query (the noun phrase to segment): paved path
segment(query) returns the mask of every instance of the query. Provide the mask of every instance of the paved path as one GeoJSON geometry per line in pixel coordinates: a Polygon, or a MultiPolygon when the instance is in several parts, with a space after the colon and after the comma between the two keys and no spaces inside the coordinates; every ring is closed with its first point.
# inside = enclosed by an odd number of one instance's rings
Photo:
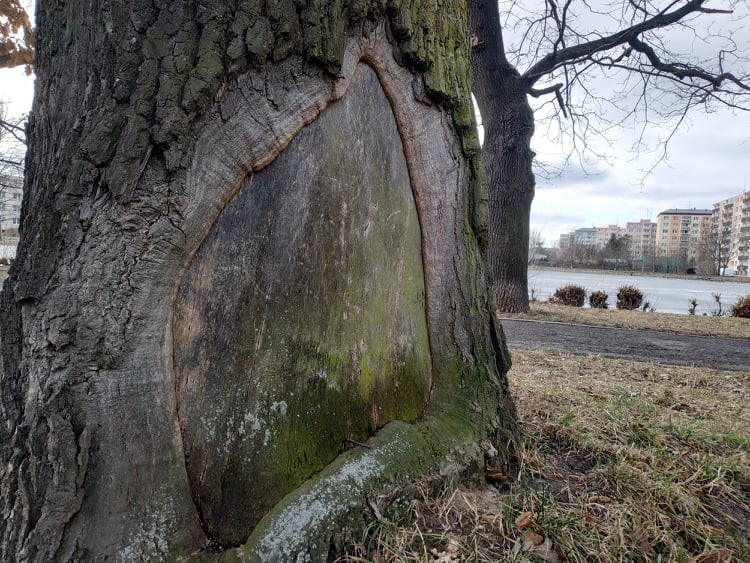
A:
{"type": "Polygon", "coordinates": [[[587,353],[665,364],[690,365],[750,372],[750,340],[711,337],[689,336],[660,332],[586,326],[563,323],[502,319],[502,325],[505,331],[509,347],[558,350],[574,353],[587,353]]]}

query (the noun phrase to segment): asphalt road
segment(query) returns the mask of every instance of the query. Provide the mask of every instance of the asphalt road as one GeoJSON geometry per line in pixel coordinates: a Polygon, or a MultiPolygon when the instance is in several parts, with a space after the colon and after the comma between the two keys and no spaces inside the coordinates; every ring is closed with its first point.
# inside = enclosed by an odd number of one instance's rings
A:
{"type": "Polygon", "coordinates": [[[653,362],[662,364],[685,365],[750,372],[750,340],[713,337],[690,336],[659,332],[586,326],[561,323],[503,319],[502,324],[505,331],[509,347],[556,350],[579,354],[598,354],[603,356],[653,362]]]}

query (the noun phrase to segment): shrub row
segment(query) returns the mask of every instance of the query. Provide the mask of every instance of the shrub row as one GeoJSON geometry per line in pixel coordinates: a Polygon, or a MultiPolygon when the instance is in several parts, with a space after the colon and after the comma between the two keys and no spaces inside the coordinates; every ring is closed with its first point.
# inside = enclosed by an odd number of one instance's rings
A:
{"type": "MultiPolygon", "coordinates": [[[[567,306],[582,307],[585,301],[586,291],[583,287],[573,284],[569,284],[557,289],[549,300],[550,302],[567,306]]],[[[629,310],[638,309],[643,304],[643,295],[641,291],[629,284],[618,289],[616,307],[619,309],[625,309],[629,310]]],[[[589,296],[589,305],[593,308],[608,309],[608,294],[603,291],[593,291],[589,296]]]]}
{"type": "MultiPolygon", "coordinates": [[[[552,303],[576,307],[582,307],[585,301],[586,291],[583,287],[573,284],[569,284],[555,290],[554,294],[548,299],[552,303]]],[[[630,285],[626,285],[618,288],[616,307],[623,310],[649,309],[649,302],[643,303],[643,293],[635,287],[630,285]]],[[[740,299],[732,306],[731,313],[733,317],[750,318],[750,294],[740,299]]],[[[589,296],[589,305],[593,308],[608,309],[608,294],[603,291],[592,291],[589,296]]],[[[690,303],[689,313],[694,315],[697,302],[694,298],[690,303]]]]}

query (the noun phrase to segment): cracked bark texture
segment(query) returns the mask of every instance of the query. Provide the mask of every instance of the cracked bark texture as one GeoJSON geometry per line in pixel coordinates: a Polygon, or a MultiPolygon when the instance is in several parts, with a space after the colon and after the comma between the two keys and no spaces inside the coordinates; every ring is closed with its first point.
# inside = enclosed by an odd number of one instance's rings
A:
{"type": "MultiPolygon", "coordinates": [[[[456,472],[480,457],[491,440],[503,452],[515,434],[515,420],[505,378],[509,363],[501,329],[493,323],[483,260],[487,205],[471,112],[468,83],[468,24],[463,3],[400,2],[166,2],[137,0],[129,3],[41,1],[37,10],[37,91],[29,127],[30,142],[18,257],[2,290],[0,440],[0,559],[9,560],[167,559],[245,544],[226,553],[248,560],[324,557],[361,525],[360,508],[370,496],[408,477],[428,471],[456,472]],[[186,435],[185,362],[179,346],[185,333],[182,285],[187,284],[233,203],[250,191],[254,214],[269,213],[260,184],[252,184],[324,110],[343,103],[357,72],[372,72],[390,105],[400,138],[419,227],[431,392],[419,422],[405,424],[414,414],[395,413],[391,422],[370,417],[363,430],[369,445],[339,455],[299,487],[281,490],[268,513],[254,515],[241,532],[214,536],[201,511],[187,448],[213,448],[210,437],[186,435]]],[[[245,217],[241,226],[251,234],[263,223],[245,217]]],[[[210,336],[223,326],[201,327],[210,336]]]]}

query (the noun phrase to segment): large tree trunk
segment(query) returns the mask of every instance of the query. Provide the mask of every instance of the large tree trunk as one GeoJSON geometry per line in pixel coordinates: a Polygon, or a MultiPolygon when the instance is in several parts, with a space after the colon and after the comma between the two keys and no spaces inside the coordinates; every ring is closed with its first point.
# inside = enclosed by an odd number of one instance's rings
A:
{"type": "Polygon", "coordinates": [[[510,365],[502,331],[493,320],[482,245],[486,231],[486,203],[468,90],[468,23],[462,1],[390,3],[386,16],[382,3],[294,2],[86,2],[40,1],[38,8],[37,94],[32,114],[19,253],[2,292],[0,402],[0,560],[170,559],[200,552],[204,558],[223,552],[248,560],[320,560],[353,536],[363,519],[360,507],[403,480],[427,472],[455,473],[481,461],[487,448],[507,454],[517,432],[505,374],[510,365]]]}
{"type": "Polygon", "coordinates": [[[533,114],[518,72],[505,59],[497,2],[492,0],[469,0],[473,46],[471,56],[472,89],[481,113],[484,130],[483,150],[489,202],[489,237],[488,258],[492,273],[497,309],[506,312],[528,312],[528,298],[527,277],[530,209],[534,194],[535,179],[532,170],[533,153],[530,144],[534,129],[533,114]]]}

